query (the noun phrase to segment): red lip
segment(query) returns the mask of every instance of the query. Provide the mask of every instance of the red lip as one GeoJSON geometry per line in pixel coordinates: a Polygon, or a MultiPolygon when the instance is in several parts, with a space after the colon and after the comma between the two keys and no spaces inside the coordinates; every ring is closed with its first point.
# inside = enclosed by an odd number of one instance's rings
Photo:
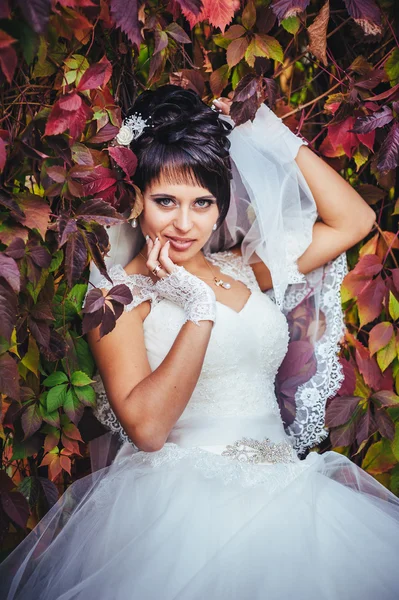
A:
{"type": "Polygon", "coordinates": [[[196,240],[189,238],[174,237],[170,236],[169,236],[164,236],[167,237],[170,239],[182,242],[191,242],[196,240]]]}

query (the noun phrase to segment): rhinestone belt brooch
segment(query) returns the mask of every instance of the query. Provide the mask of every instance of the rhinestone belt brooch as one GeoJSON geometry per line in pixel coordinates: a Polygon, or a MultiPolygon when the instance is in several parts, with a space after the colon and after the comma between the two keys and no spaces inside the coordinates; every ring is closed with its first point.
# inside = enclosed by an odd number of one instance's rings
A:
{"type": "Polygon", "coordinates": [[[245,437],[238,440],[231,445],[227,445],[225,450],[222,452],[222,456],[228,456],[241,462],[258,463],[266,461],[271,463],[288,462],[295,462],[293,449],[289,443],[284,441],[276,443],[272,442],[268,437],[261,441],[245,437]]]}

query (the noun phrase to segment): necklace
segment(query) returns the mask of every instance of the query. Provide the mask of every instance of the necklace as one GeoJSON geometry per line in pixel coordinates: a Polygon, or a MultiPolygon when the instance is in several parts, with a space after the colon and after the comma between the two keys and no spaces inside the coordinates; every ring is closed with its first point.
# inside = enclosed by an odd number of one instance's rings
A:
{"type": "MultiPolygon", "coordinates": [[[[223,287],[224,289],[229,290],[231,289],[231,284],[227,282],[224,282],[222,279],[217,277],[214,272],[204,255],[202,255],[206,264],[210,270],[212,275],[212,279],[208,278],[205,278],[197,275],[197,278],[198,277],[206,281],[213,281],[215,285],[219,287],[223,287]]],[[[141,252],[139,252],[140,255],[146,260],[147,260],[141,252]]]]}

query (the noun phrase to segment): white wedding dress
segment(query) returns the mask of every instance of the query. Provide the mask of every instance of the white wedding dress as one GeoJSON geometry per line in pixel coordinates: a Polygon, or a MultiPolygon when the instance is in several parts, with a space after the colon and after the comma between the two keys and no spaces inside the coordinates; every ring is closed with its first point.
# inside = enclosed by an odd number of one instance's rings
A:
{"type": "MultiPolygon", "coordinates": [[[[310,452],[304,461],[298,458],[284,429],[274,391],[274,378],[287,349],[288,331],[286,319],[269,297],[261,292],[251,269],[229,251],[209,255],[223,272],[244,282],[252,293],[240,313],[218,302],[216,318],[200,378],[188,404],[162,449],[151,453],[138,451],[127,438],[108,405],[105,394],[99,394],[99,418],[125,440],[111,465],[73,483],[57,503],[0,567],[4,600],[280,600],[396,600],[399,596],[399,499],[350,460],[336,452],[310,452]]],[[[135,297],[129,308],[151,298],[151,310],[144,322],[145,342],[151,367],[155,370],[168,352],[184,320],[183,310],[173,303],[157,297],[151,279],[140,275],[128,276],[119,264],[110,270],[114,283],[128,283],[135,297]]],[[[112,287],[104,280],[101,286],[112,287]]]]}

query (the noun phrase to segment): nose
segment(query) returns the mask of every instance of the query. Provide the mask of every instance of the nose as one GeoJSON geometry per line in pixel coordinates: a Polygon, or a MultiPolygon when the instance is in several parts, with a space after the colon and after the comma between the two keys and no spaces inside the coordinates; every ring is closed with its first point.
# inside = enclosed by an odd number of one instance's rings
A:
{"type": "Polygon", "coordinates": [[[192,227],[191,217],[189,211],[189,210],[182,209],[180,210],[179,210],[178,214],[173,223],[175,228],[181,232],[187,233],[192,227]]]}

